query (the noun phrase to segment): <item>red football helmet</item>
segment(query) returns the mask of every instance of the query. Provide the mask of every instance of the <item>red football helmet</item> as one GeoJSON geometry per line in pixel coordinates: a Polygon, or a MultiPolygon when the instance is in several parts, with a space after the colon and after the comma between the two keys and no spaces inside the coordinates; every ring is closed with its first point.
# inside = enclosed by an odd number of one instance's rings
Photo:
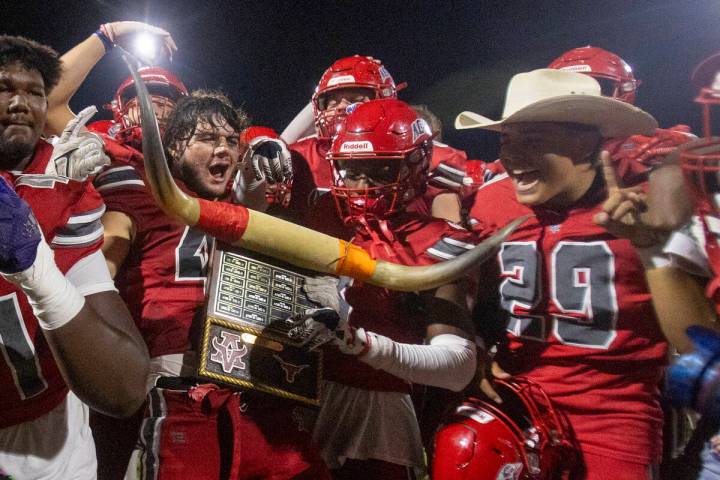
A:
{"type": "Polygon", "coordinates": [[[710,137],[712,129],[711,118],[711,107],[714,105],[720,105],[720,53],[716,53],[702,61],[694,70],[692,76],[692,82],[699,90],[699,94],[694,100],[702,106],[703,118],[703,134],[706,138],[710,137]]]}
{"type": "Polygon", "coordinates": [[[699,88],[699,94],[694,100],[702,106],[704,139],[696,142],[690,147],[682,150],[680,156],[680,162],[688,188],[695,202],[697,213],[704,215],[711,215],[720,216],[720,138],[712,137],[711,106],[720,105],[720,52],[709,57],[699,64],[694,71],[692,77],[693,84],[699,88]]]}
{"type": "Polygon", "coordinates": [[[336,132],[341,122],[347,115],[344,106],[340,108],[327,108],[326,97],[328,93],[342,89],[353,88],[367,89],[370,99],[396,98],[398,89],[392,77],[383,65],[377,61],[365,56],[356,55],[338,60],[329,68],[323,74],[312,98],[313,110],[316,129],[319,138],[329,140],[336,132]]]}
{"type": "MultiPolygon", "coordinates": [[[[188,95],[188,91],[184,84],[171,72],[159,67],[142,67],[138,70],[149,91],[161,131],[162,131],[166,121],[179,98],[188,95]]],[[[139,111],[137,107],[136,89],[132,77],[128,77],[119,87],[109,107],[113,114],[114,121],[120,126],[115,136],[121,142],[131,145],[140,145],[142,140],[139,111]]]]}
{"type": "Polygon", "coordinates": [[[401,209],[424,191],[432,152],[432,132],[426,121],[404,102],[394,99],[381,99],[355,105],[351,112],[341,125],[328,153],[334,172],[334,181],[332,192],[341,216],[347,222],[358,221],[365,222],[371,218],[382,219],[401,209]]]}
{"type": "Polygon", "coordinates": [[[569,50],[553,61],[547,68],[574,71],[590,75],[600,83],[603,95],[621,100],[631,104],[635,103],[637,89],[641,82],[635,79],[630,66],[618,55],[597,47],[587,46],[569,50]]]}
{"type": "Polygon", "coordinates": [[[527,380],[517,378],[510,380],[495,380],[496,390],[503,400],[502,404],[471,398],[459,406],[444,425],[439,428],[435,436],[435,445],[432,463],[432,478],[436,480],[494,480],[498,479],[527,480],[546,480],[560,478],[570,470],[574,463],[575,451],[567,435],[564,424],[545,393],[538,385],[527,380]]]}

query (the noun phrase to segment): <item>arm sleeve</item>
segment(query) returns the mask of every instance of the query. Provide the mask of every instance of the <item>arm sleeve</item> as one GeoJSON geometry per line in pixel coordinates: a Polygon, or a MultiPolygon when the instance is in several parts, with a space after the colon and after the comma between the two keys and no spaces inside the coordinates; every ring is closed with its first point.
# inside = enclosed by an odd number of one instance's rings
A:
{"type": "Polygon", "coordinates": [[[395,342],[387,337],[370,332],[366,332],[369,342],[369,352],[359,359],[374,368],[380,369],[410,382],[439,387],[455,391],[460,391],[471,381],[474,375],[476,366],[476,346],[474,342],[452,334],[444,334],[433,337],[427,345],[406,344],[395,342]]]}

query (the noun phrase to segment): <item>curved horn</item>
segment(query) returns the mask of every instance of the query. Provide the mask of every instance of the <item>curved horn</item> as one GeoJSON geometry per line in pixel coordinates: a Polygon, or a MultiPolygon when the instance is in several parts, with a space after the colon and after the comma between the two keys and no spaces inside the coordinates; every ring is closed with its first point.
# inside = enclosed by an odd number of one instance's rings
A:
{"type": "Polygon", "coordinates": [[[427,266],[410,267],[386,262],[378,262],[374,275],[367,282],[393,290],[410,291],[420,291],[438,287],[452,282],[482,264],[496,253],[502,243],[516,228],[527,220],[531,216],[527,215],[512,221],[497,232],[470,250],[451,260],[427,266]]]}
{"type": "Polygon", "coordinates": [[[130,71],[134,81],[140,108],[142,134],[142,148],[145,158],[144,163],[153,196],[160,207],[169,215],[191,226],[196,225],[199,219],[199,205],[197,199],[188,196],[178,188],[171,175],[162,143],[158,124],[147,88],[132,61],[124,53],[122,56],[130,71]]]}
{"type": "Polygon", "coordinates": [[[158,205],[169,215],[191,226],[196,226],[221,241],[279,259],[303,268],[331,274],[348,276],[377,286],[403,291],[418,291],[431,289],[455,280],[488,258],[511,232],[528,217],[517,219],[478,246],[452,260],[429,266],[408,267],[371,258],[368,252],[350,243],[292,223],[237,205],[194,198],[186,195],[177,187],[171,175],[161,142],[159,130],[147,89],[134,66],[124,57],[135,82],[141,115],[144,161],[148,181],[158,205]]]}

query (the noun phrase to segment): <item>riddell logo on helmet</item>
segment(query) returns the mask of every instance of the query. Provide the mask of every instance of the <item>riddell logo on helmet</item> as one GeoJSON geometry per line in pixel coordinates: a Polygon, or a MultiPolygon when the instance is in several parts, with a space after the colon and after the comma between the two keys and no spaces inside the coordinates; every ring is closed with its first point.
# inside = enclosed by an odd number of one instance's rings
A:
{"type": "Polygon", "coordinates": [[[343,143],[340,148],[340,152],[344,153],[349,152],[369,152],[373,151],[374,147],[370,141],[349,141],[343,143]]]}
{"type": "Polygon", "coordinates": [[[576,65],[566,66],[559,69],[562,70],[576,72],[591,72],[592,70],[593,69],[589,66],[591,65],[583,64],[578,64],[580,65],[576,65]]]}
{"type": "Polygon", "coordinates": [[[356,82],[355,78],[351,75],[345,75],[341,76],[335,77],[329,80],[327,86],[329,87],[334,86],[340,84],[350,83],[354,83],[356,82]]]}

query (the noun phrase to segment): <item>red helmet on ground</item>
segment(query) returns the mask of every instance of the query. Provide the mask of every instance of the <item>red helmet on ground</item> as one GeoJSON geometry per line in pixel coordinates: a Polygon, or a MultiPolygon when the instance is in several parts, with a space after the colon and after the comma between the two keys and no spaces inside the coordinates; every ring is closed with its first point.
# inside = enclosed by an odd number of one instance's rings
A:
{"type": "Polygon", "coordinates": [[[424,191],[432,152],[432,133],[428,124],[410,106],[396,99],[382,99],[354,105],[349,115],[341,125],[333,141],[328,156],[334,170],[334,181],[332,192],[342,218],[347,222],[358,221],[365,222],[371,218],[382,219],[400,210],[424,191]]]}
{"type": "Polygon", "coordinates": [[[641,82],[635,79],[630,66],[618,55],[598,47],[587,46],[569,50],[549,64],[548,68],[562,70],[566,70],[584,73],[593,77],[600,83],[603,95],[621,100],[631,104],[635,103],[637,89],[641,82]]]}
{"type": "Polygon", "coordinates": [[[331,92],[343,89],[354,88],[368,89],[369,99],[396,98],[398,88],[390,74],[382,64],[369,57],[357,55],[340,59],[324,72],[312,97],[313,111],[318,138],[331,139],[342,120],[347,114],[344,106],[340,108],[328,108],[326,100],[327,95],[331,92]]]}
{"type": "Polygon", "coordinates": [[[496,390],[503,400],[502,404],[472,398],[460,405],[436,434],[431,477],[436,480],[495,480],[499,479],[532,480],[559,478],[561,473],[569,471],[574,462],[575,454],[566,432],[564,424],[545,393],[538,385],[524,379],[496,380],[496,390]]]}
{"type": "MultiPolygon", "coordinates": [[[[143,67],[139,69],[140,76],[145,82],[151,97],[158,122],[162,131],[165,123],[180,96],[188,96],[188,91],[184,84],[171,72],[159,67],[143,67]]],[[[139,111],[137,107],[137,98],[134,80],[129,76],[119,87],[110,105],[114,120],[120,127],[115,135],[118,140],[131,145],[139,145],[142,140],[139,111]]]]}

